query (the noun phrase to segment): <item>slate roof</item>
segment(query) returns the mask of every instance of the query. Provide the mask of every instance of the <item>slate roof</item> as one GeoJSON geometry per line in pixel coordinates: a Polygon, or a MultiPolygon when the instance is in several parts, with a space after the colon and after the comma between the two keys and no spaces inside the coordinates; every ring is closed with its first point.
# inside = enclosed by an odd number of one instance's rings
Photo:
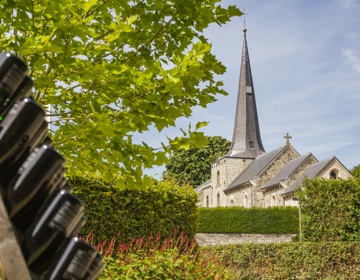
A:
{"type": "Polygon", "coordinates": [[[310,153],[308,154],[292,160],[287,163],[280,171],[280,172],[275,175],[271,180],[264,185],[261,189],[264,190],[268,189],[275,185],[280,184],[281,181],[289,178],[301,165],[305,160],[312,156],[314,156],[310,153]]]}
{"type": "Polygon", "coordinates": [[[287,146],[285,145],[281,147],[279,147],[279,148],[267,153],[263,154],[259,156],[249,165],[247,169],[246,169],[223,191],[227,192],[247,182],[256,177],[279,155],[287,146]]]}
{"type": "Polygon", "coordinates": [[[229,151],[225,156],[248,158],[254,159],[265,152],[262,144],[258,119],[254,87],[253,83],[248,50],[246,36],[246,31],[244,28],[244,39],[243,44],[241,66],[237,99],[233,134],[232,143],[229,151]]]}
{"type": "Polygon", "coordinates": [[[297,179],[286,191],[282,193],[284,195],[292,193],[300,186],[302,185],[302,182],[305,177],[309,179],[313,179],[313,178],[321,173],[336,157],[335,156],[328,159],[323,160],[310,166],[304,173],[304,174],[297,179]]]}
{"type": "Polygon", "coordinates": [[[200,192],[200,191],[209,187],[211,187],[211,179],[209,179],[209,180],[205,182],[197,187],[195,189],[196,192],[200,192]]]}

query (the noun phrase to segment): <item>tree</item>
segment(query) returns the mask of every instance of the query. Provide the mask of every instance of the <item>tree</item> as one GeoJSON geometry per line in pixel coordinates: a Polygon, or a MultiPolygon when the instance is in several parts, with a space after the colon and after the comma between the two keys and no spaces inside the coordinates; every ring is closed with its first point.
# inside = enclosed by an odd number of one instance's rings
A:
{"type": "Polygon", "coordinates": [[[163,175],[164,178],[173,178],[180,184],[189,184],[194,187],[196,187],[210,179],[211,175],[211,164],[215,162],[218,157],[223,156],[228,152],[231,142],[219,136],[215,136],[213,137],[207,137],[208,143],[202,148],[196,148],[184,149],[174,153],[170,158],[169,162],[166,166],[166,169],[163,175]]]}
{"type": "Polygon", "coordinates": [[[225,67],[210,53],[211,47],[202,33],[211,23],[224,24],[234,16],[240,16],[241,12],[234,6],[224,8],[219,5],[220,0],[199,1],[195,0],[137,0],[131,1],[109,0],[105,1],[87,0],[63,0],[59,1],[31,0],[0,0],[2,12],[0,28],[0,48],[14,52],[27,62],[31,70],[30,74],[35,83],[34,98],[44,106],[51,103],[52,128],[51,135],[55,146],[67,160],[67,175],[99,175],[108,181],[118,178],[118,187],[131,187],[143,185],[149,181],[143,176],[142,169],[166,163],[166,155],[173,150],[203,143],[205,137],[196,130],[206,123],[198,123],[194,130],[187,131],[184,136],[171,139],[162,144],[163,149],[156,149],[144,143],[134,144],[132,135],[146,131],[153,127],[159,131],[174,124],[177,118],[190,116],[195,105],[205,107],[216,100],[216,94],[227,94],[221,87],[223,82],[215,80],[215,75],[224,73],[225,67]]]}

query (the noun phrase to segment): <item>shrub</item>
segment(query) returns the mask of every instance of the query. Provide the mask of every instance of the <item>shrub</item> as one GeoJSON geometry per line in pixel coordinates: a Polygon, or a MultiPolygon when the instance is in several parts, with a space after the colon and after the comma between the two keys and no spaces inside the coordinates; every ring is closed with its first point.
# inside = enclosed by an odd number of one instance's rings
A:
{"type": "Polygon", "coordinates": [[[360,242],[354,242],[302,243],[301,243],[294,243],[258,244],[241,244],[225,246],[208,247],[204,248],[210,255],[213,254],[219,257],[222,264],[228,268],[235,279],[319,279],[360,279],[360,242]]]}
{"type": "Polygon", "coordinates": [[[168,279],[177,280],[186,279],[201,280],[230,279],[230,276],[225,268],[221,266],[217,258],[204,251],[198,252],[195,241],[190,241],[183,232],[178,235],[176,231],[170,238],[165,238],[162,242],[160,232],[155,236],[145,236],[138,239],[134,239],[128,243],[121,242],[116,246],[117,243],[116,238],[108,242],[103,242],[97,246],[104,256],[104,260],[106,265],[105,269],[98,279],[103,280],[114,279],[112,280],[131,279],[137,280],[148,279],[168,279]]]}
{"type": "Polygon", "coordinates": [[[69,178],[70,183],[74,188],[74,193],[84,202],[87,220],[85,225],[81,230],[80,235],[85,236],[93,232],[97,242],[108,239],[120,233],[119,239],[126,241],[146,235],[157,232],[161,229],[162,238],[169,237],[176,227],[177,228],[191,238],[195,235],[197,224],[197,214],[196,209],[197,195],[191,187],[179,187],[170,182],[153,183],[147,191],[133,190],[125,190],[121,191],[117,189],[111,184],[107,184],[99,180],[80,178],[69,178]]]}
{"type": "Polygon", "coordinates": [[[258,234],[291,233],[298,233],[298,208],[294,207],[282,207],[260,208],[227,207],[226,207],[219,207],[215,208],[198,208],[199,218],[199,225],[198,232],[205,233],[247,233],[258,234]]]}
{"type": "Polygon", "coordinates": [[[303,184],[303,193],[300,194],[300,202],[302,207],[303,219],[303,230],[305,240],[314,242],[325,241],[349,241],[360,240],[360,186],[359,181],[353,179],[345,180],[328,180],[316,178],[311,180],[305,180],[303,184]]]}

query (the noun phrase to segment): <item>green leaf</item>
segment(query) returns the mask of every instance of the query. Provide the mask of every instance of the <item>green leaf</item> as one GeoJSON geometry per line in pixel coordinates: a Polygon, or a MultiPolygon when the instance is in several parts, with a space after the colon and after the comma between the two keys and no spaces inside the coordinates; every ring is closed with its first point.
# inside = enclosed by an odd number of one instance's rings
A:
{"type": "Polygon", "coordinates": [[[33,96],[41,106],[52,105],[52,128],[51,135],[54,145],[66,159],[67,174],[76,175],[95,174],[108,180],[117,180],[118,188],[143,188],[148,181],[142,170],[166,162],[166,158],[175,150],[202,145],[202,136],[185,132],[182,136],[181,129],[164,147],[161,154],[157,149],[161,144],[148,145],[135,144],[132,140],[133,136],[155,128],[162,132],[164,128],[175,127],[177,118],[190,117],[195,107],[199,105],[205,107],[216,100],[217,95],[225,95],[219,75],[224,73],[225,68],[211,53],[211,46],[204,37],[203,30],[212,23],[224,23],[241,14],[236,7],[221,8],[217,0],[199,2],[178,0],[167,2],[155,0],[135,1],[108,1],[82,0],[50,1],[33,1],[1,1],[1,9],[9,12],[2,15],[0,29],[0,46],[20,55],[28,64],[35,84],[33,96]]]}

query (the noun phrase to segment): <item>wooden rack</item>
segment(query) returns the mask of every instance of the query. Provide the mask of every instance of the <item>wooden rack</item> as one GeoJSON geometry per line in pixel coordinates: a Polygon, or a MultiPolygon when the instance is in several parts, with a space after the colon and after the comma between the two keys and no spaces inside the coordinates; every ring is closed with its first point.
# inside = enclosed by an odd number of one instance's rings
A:
{"type": "MultiPolygon", "coordinates": [[[[5,278],[7,280],[31,280],[31,277],[29,273],[28,268],[25,262],[20,248],[7,213],[5,206],[2,199],[0,194],[0,266],[4,270],[5,278]]],[[[0,280],[4,280],[1,275],[0,273],[0,280]]]]}

